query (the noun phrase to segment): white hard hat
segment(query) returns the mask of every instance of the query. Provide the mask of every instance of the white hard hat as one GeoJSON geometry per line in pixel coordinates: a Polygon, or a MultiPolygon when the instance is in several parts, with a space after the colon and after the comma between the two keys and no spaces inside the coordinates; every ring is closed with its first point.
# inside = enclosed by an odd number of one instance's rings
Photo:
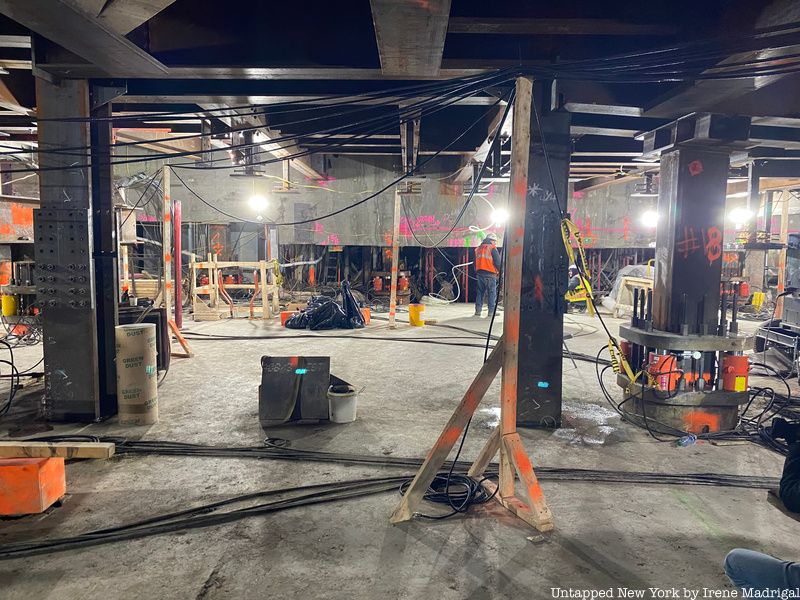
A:
{"type": "Polygon", "coordinates": [[[496,234],[491,232],[486,235],[486,239],[492,241],[497,241],[497,239],[498,239],[496,234]]]}

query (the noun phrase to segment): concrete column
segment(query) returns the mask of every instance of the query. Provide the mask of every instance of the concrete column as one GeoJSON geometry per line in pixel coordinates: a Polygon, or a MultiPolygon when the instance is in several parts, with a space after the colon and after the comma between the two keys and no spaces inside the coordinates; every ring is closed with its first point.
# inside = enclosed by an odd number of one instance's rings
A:
{"type": "Polygon", "coordinates": [[[566,210],[571,143],[570,130],[571,114],[551,110],[551,85],[547,82],[534,82],[533,107],[539,116],[532,112],[530,120],[530,136],[521,289],[517,421],[520,426],[560,427],[562,403],[562,369],[564,296],[568,280],[568,262],[561,236],[559,203],[566,210]]]}

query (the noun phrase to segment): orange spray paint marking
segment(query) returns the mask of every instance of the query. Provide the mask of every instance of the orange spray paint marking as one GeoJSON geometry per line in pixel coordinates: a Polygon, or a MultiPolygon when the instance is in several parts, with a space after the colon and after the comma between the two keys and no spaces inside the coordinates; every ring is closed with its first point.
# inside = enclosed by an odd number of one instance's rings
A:
{"type": "Polygon", "coordinates": [[[695,410],[686,414],[683,420],[684,426],[684,430],[690,433],[695,433],[716,432],[720,431],[720,417],[716,414],[701,410],[695,410]]]}
{"type": "Polygon", "coordinates": [[[707,236],[703,235],[706,240],[705,249],[706,256],[710,264],[711,264],[722,257],[722,232],[716,227],[712,227],[708,229],[707,236]]]}
{"type": "Polygon", "coordinates": [[[33,224],[33,209],[28,206],[22,205],[18,203],[11,203],[10,206],[11,216],[11,220],[13,224],[21,226],[29,226],[33,224]]]}
{"type": "Polygon", "coordinates": [[[457,442],[460,436],[461,432],[461,428],[454,426],[444,430],[440,437],[440,445],[448,445],[452,446],[457,442]]]}
{"type": "Polygon", "coordinates": [[[291,367],[297,367],[299,364],[299,357],[295,356],[293,356],[289,358],[289,363],[291,367]]]}
{"type": "Polygon", "coordinates": [[[541,275],[536,275],[534,282],[534,297],[540,304],[544,304],[543,285],[541,275]]]}

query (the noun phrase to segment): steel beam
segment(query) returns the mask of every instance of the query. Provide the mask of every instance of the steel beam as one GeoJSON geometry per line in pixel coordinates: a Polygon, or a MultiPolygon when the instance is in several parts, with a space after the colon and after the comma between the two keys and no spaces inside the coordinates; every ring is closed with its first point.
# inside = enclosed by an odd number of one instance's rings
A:
{"type": "Polygon", "coordinates": [[[370,0],[371,7],[382,72],[387,75],[398,76],[436,76],[440,71],[450,9],[451,0],[427,0],[423,2],[404,0],[370,0]]]}
{"type": "Polygon", "coordinates": [[[571,36],[575,35],[608,36],[652,35],[673,35],[678,32],[674,26],[661,24],[629,23],[614,19],[540,18],[451,17],[448,27],[448,34],[485,34],[508,35],[556,35],[571,36]]]}
{"type": "MultiPolygon", "coordinates": [[[[379,69],[366,68],[312,67],[287,68],[283,67],[199,66],[201,67],[170,67],[164,72],[141,76],[160,79],[243,80],[361,80],[365,81],[380,80],[439,80],[480,75],[490,70],[489,68],[441,68],[436,74],[388,74],[379,69]]],[[[39,64],[39,68],[55,76],[66,78],[99,78],[108,77],[108,73],[94,65],[74,62],[44,62],[39,64]]]]}
{"type": "Polygon", "coordinates": [[[560,231],[561,213],[558,206],[566,207],[571,146],[570,129],[571,114],[567,112],[552,111],[550,101],[552,90],[549,82],[536,81],[533,88],[533,109],[539,113],[530,119],[530,139],[527,169],[527,189],[525,215],[519,338],[519,361],[517,419],[519,425],[558,427],[561,421],[562,395],[562,367],[564,298],[568,279],[567,258],[560,231]]]}
{"type": "Polygon", "coordinates": [[[175,0],[67,0],[77,9],[93,17],[112,30],[124,35],[129,33],[175,2],[175,0]]]}
{"type": "MultiPolygon", "coordinates": [[[[324,106],[328,104],[338,104],[354,96],[342,95],[327,99],[321,95],[256,94],[252,95],[221,95],[214,93],[204,94],[193,93],[185,95],[173,94],[162,94],[128,95],[115,101],[115,103],[134,104],[195,104],[218,103],[230,106],[259,105],[266,105],[302,102],[307,106],[324,106]]],[[[437,96],[438,94],[433,93],[412,98],[406,97],[388,96],[377,98],[358,98],[358,106],[401,104],[399,103],[416,104],[437,96]]],[[[454,106],[488,106],[493,105],[497,102],[496,98],[489,96],[471,96],[466,98],[448,100],[448,104],[454,106]]],[[[136,110],[127,106],[125,110],[136,110]]],[[[504,100],[499,103],[504,105],[504,100]]]]}
{"type": "MultiPolygon", "coordinates": [[[[647,108],[644,115],[670,118],[696,111],[720,110],[720,105],[730,103],[790,76],[790,73],[744,78],[699,80],[693,84],[683,86],[676,92],[671,92],[647,108]]],[[[800,45],[789,45],[779,40],[773,42],[773,47],[768,49],[734,54],[706,72],[724,72],[726,64],[758,60],[762,66],[770,67],[770,60],[774,61],[771,66],[779,66],[790,60],[800,52],[800,45]]],[[[758,30],[794,23],[800,15],[800,8],[795,0],[777,0],[763,3],[764,9],[754,25],[758,30]]],[[[768,37],[763,43],[769,44],[768,37]]]]}
{"type": "MultiPolygon", "coordinates": [[[[137,76],[142,77],[162,75],[167,72],[167,67],[143,50],[107,26],[78,10],[63,0],[0,0],[0,12],[67,50],[95,65],[109,76],[137,76]]],[[[43,65],[36,65],[43,69],[48,70],[43,65]]]]}

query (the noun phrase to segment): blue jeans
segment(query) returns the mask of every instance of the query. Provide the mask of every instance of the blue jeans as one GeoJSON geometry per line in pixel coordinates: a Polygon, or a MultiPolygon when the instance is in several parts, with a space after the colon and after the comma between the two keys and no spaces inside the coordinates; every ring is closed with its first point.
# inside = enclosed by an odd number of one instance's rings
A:
{"type": "Polygon", "coordinates": [[[498,277],[480,271],[476,273],[477,279],[477,289],[475,303],[475,314],[480,315],[483,305],[484,298],[487,301],[489,316],[494,312],[497,299],[497,295],[498,277]]]}
{"type": "Polygon", "coordinates": [[[783,561],[762,553],[750,550],[737,548],[729,552],[724,563],[724,570],[731,582],[740,589],[757,590],[797,590],[794,594],[800,594],[800,564],[787,561],[783,561]]]}

